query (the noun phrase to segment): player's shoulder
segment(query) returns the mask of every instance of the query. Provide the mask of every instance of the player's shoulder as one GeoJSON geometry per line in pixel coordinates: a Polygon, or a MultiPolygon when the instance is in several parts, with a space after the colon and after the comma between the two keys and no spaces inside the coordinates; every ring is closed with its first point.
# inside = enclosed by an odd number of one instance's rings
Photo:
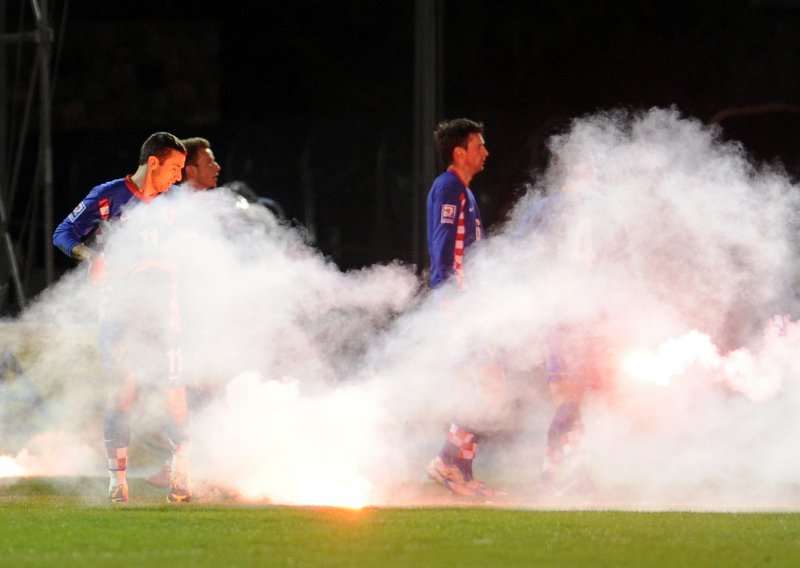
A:
{"type": "Polygon", "coordinates": [[[113,196],[119,194],[130,193],[130,192],[126,184],[125,177],[104,182],[96,186],[87,194],[87,198],[99,198],[113,196]]]}
{"type": "Polygon", "coordinates": [[[108,193],[118,192],[122,191],[129,192],[129,190],[126,182],[126,178],[118,178],[102,183],[93,189],[99,192],[108,193]]]}
{"type": "Polygon", "coordinates": [[[463,191],[464,187],[456,175],[449,171],[445,171],[436,178],[433,183],[431,189],[431,194],[443,196],[453,194],[458,195],[463,191]]]}

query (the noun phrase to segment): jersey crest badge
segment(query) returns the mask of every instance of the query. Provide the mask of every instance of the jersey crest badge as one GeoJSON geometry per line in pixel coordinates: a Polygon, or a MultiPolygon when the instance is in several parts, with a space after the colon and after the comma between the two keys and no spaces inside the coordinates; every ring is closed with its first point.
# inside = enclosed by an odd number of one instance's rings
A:
{"type": "Polygon", "coordinates": [[[452,204],[443,204],[441,210],[441,216],[440,223],[445,224],[452,224],[455,222],[456,212],[456,206],[452,204]]]}
{"type": "Polygon", "coordinates": [[[77,217],[87,208],[82,200],[73,210],[68,217],[71,222],[74,222],[77,217]]]}

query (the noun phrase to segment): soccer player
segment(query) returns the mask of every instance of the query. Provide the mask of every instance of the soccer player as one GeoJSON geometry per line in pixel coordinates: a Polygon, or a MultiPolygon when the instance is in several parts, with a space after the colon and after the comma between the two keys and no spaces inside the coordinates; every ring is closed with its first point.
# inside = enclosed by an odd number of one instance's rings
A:
{"type": "MultiPolygon", "coordinates": [[[[93,263],[91,272],[102,287],[100,317],[100,347],[109,377],[110,392],[103,425],[105,444],[110,475],[109,500],[115,503],[129,502],[129,493],[126,475],[131,426],[130,412],[138,380],[153,378],[140,376],[145,373],[160,375],[171,419],[167,429],[173,452],[173,466],[168,498],[171,502],[190,502],[188,411],[185,388],[180,381],[179,312],[177,302],[177,270],[167,262],[139,262],[122,270],[125,279],[113,280],[103,274],[103,232],[109,223],[117,223],[136,213],[138,207],[151,201],[181,180],[181,171],[185,163],[186,148],[178,138],[168,132],[156,132],[147,138],[141,146],[137,169],[133,174],[98,185],[89,192],[54,231],[53,244],[70,258],[93,263]],[[152,286],[154,282],[166,293],[154,295],[148,305],[142,305],[136,317],[145,321],[150,314],[170,322],[166,337],[146,337],[152,345],[142,349],[127,336],[133,323],[130,306],[124,301],[140,287],[152,286]]],[[[157,235],[145,230],[141,247],[155,258],[157,254],[157,235]]]]}
{"type": "MultiPolygon", "coordinates": [[[[182,172],[181,186],[191,191],[204,191],[216,188],[221,167],[216,159],[209,140],[203,137],[196,136],[180,140],[186,148],[186,158],[182,172]]],[[[170,456],[159,469],[145,479],[153,486],[165,488],[169,487],[172,475],[172,459],[170,456]]],[[[199,390],[188,387],[187,392],[190,407],[199,405],[203,397],[203,393],[199,390]]]]}
{"type": "MultiPolygon", "coordinates": [[[[605,355],[605,343],[602,337],[604,317],[600,314],[585,321],[558,321],[547,330],[544,362],[545,378],[554,410],[546,435],[546,448],[537,488],[543,493],[553,495],[576,494],[589,494],[595,487],[584,459],[582,440],[584,432],[581,409],[587,389],[600,389],[606,380],[605,355]]],[[[576,271],[591,272],[597,259],[593,244],[591,219],[574,219],[572,213],[585,194],[586,187],[594,175],[594,168],[589,161],[583,161],[564,173],[566,179],[556,191],[534,202],[525,213],[517,227],[518,235],[533,238],[558,238],[561,250],[559,260],[570,264],[576,271]]],[[[562,121],[554,122],[552,134],[560,134],[566,126],[562,121]]],[[[544,152],[555,167],[565,167],[552,157],[548,147],[544,152]]]]}
{"type": "MultiPolygon", "coordinates": [[[[463,267],[465,251],[483,238],[483,231],[478,204],[469,186],[475,175],[482,171],[489,153],[485,145],[483,124],[466,117],[439,123],[435,135],[437,150],[447,169],[434,180],[427,197],[427,236],[430,259],[430,287],[443,294],[442,285],[453,277],[459,289],[466,289],[463,267]]],[[[427,471],[428,476],[455,494],[467,496],[490,495],[494,493],[482,482],[474,478],[472,465],[477,453],[478,434],[474,426],[455,419],[451,424],[445,441],[438,455],[429,465],[427,471]]]]}
{"type": "Polygon", "coordinates": [[[182,183],[192,189],[198,191],[216,188],[221,167],[216,160],[209,141],[201,137],[193,137],[181,140],[186,148],[186,161],[182,173],[182,183]]]}
{"type": "Polygon", "coordinates": [[[469,186],[473,177],[484,169],[485,161],[489,154],[483,136],[483,124],[465,118],[439,123],[435,134],[437,149],[447,169],[434,180],[427,197],[427,229],[428,249],[431,261],[430,288],[437,288],[452,275],[463,285],[463,255],[466,248],[482,239],[482,222],[476,199],[469,186]]]}

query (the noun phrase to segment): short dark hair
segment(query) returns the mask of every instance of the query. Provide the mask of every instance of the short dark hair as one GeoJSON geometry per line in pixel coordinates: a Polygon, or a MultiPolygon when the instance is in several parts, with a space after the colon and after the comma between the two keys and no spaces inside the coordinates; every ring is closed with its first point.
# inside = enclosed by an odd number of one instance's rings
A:
{"type": "Polygon", "coordinates": [[[208,139],[200,137],[193,137],[181,140],[186,149],[186,156],[185,165],[196,165],[196,157],[202,150],[210,149],[211,145],[208,139]]]}
{"type": "Polygon", "coordinates": [[[443,121],[439,123],[434,135],[435,139],[436,147],[440,157],[447,167],[452,163],[454,149],[458,147],[466,148],[471,135],[476,134],[482,135],[484,131],[484,126],[482,122],[478,122],[467,118],[460,118],[447,121],[443,121]]]}
{"type": "Polygon", "coordinates": [[[175,136],[167,132],[156,132],[149,136],[142,145],[139,157],[139,165],[145,164],[150,156],[155,156],[161,162],[167,157],[170,151],[177,151],[186,154],[187,150],[183,143],[175,136]]]}

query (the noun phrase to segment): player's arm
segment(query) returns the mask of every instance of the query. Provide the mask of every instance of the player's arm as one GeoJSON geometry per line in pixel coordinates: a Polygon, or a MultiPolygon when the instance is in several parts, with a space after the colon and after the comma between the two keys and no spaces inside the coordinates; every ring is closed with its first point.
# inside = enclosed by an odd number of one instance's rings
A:
{"type": "Polygon", "coordinates": [[[71,257],[79,261],[83,261],[88,260],[94,257],[97,251],[82,243],[78,243],[72,248],[71,253],[71,257]]]}
{"type": "Polygon", "coordinates": [[[428,210],[429,252],[431,259],[432,272],[437,275],[430,284],[435,287],[444,282],[453,273],[458,218],[460,205],[460,192],[452,186],[442,186],[431,192],[428,210]]]}
{"type": "Polygon", "coordinates": [[[83,242],[96,229],[101,221],[98,202],[87,196],[76,207],[57,227],[53,235],[53,244],[66,255],[80,261],[90,259],[95,255],[95,251],[83,242]]]}

